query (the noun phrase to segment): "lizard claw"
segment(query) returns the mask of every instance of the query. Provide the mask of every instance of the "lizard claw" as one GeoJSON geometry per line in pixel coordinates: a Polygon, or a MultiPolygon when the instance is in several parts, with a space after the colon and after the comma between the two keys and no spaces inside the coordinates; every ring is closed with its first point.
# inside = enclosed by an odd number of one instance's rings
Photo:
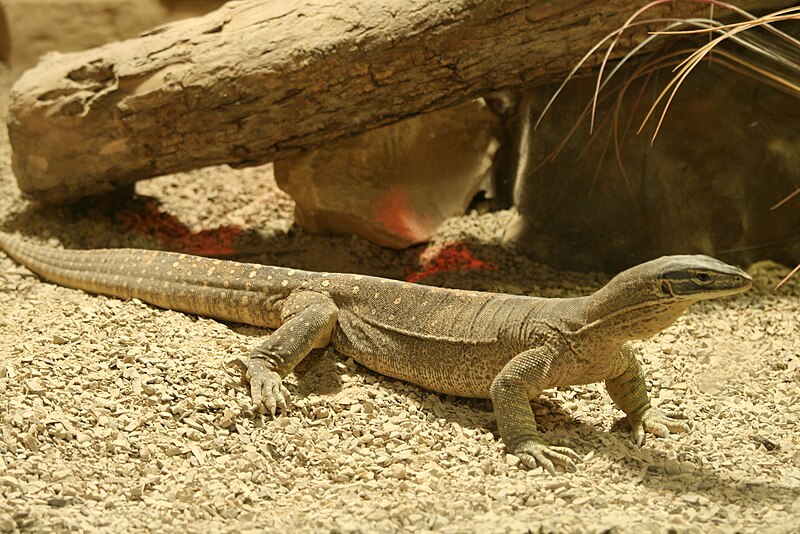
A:
{"type": "Polygon", "coordinates": [[[649,432],[657,436],[665,438],[669,437],[671,432],[679,432],[684,433],[690,431],[690,427],[687,421],[679,418],[674,414],[669,414],[665,413],[659,409],[650,407],[638,418],[631,420],[632,431],[634,440],[639,447],[644,443],[645,437],[645,432],[649,432]]]}
{"type": "Polygon", "coordinates": [[[251,400],[255,411],[261,413],[265,410],[274,417],[278,410],[282,413],[287,413],[290,393],[282,383],[280,375],[269,368],[267,362],[258,358],[250,358],[246,363],[238,358],[228,362],[228,366],[238,369],[242,376],[243,381],[249,382],[250,386],[251,400]]]}
{"type": "Polygon", "coordinates": [[[533,438],[529,438],[513,447],[509,452],[520,458],[520,459],[528,468],[535,468],[537,465],[542,467],[552,475],[556,475],[555,464],[561,465],[572,471],[577,469],[575,462],[581,461],[581,457],[570,448],[557,446],[549,446],[533,438]]]}
{"type": "Polygon", "coordinates": [[[232,371],[238,371],[240,375],[242,382],[247,382],[247,366],[241,358],[236,358],[226,362],[226,366],[232,371]]]}

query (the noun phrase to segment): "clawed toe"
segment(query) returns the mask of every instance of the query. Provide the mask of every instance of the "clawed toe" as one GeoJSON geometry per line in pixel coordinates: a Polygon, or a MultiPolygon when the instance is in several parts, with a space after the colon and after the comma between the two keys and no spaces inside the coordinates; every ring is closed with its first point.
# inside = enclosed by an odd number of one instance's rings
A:
{"type": "Polygon", "coordinates": [[[690,431],[690,426],[688,421],[680,418],[674,413],[667,414],[656,408],[650,408],[637,420],[631,421],[634,441],[640,446],[644,443],[645,433],[648,432],[663,438],[668,438],[672,432],[681,433],[685,433],[690,431]]]}
{"type": "Polygon", "coordinates": [[[575,462],[581,461],[581,457],[571,449],[567,447],[551,446],[546,445],[538,441],[531,439],[515,447],[512,453],[519,457],[527,467],[532,468],[539,466],[548,471],[552,476],[556,474],[556,465],[566,468],[573,472],[577,469],[575,462]]]}
{"type": "Polygon", "coordinates": [[[240,372],[243,382],[248,382],[250,386],[251,401],[255,412],[260,413],[268,412],[274,417],[277,412],[286,413],[288,409],[290,394],[283,384],[280,375],[270,369],[265,362],[259,359],[250,359],[247,363],[238,358],[227,362],[228,367],[236,369],[240,372]]]}

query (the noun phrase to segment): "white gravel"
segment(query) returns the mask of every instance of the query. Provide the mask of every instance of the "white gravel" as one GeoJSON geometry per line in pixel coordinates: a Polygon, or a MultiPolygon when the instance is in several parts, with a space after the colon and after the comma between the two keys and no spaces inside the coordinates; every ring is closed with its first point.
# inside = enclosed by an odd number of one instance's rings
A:
{"type": "MultiPolygon", "coordinates": [[[[584,458],[577,472],[549,476],[540,470],[526,471],[500,444],[489,402],[446,397],[372,373],[331,350],[314,352],[289,381],[295,407],[288,416],[272,420],[247,413],[247,391],[223,367],[223,362],[255,345],[266,330],[214,322],[129,301],[94,296],[42,282],[0,254],[0,532],[132,532],[254,532],[259,531],[350,532],[432,531],[443,532],[797,532],[800,524],[800,376],[800,276],[776,292],[771,289],[789,270],[769,263],[754,266],[755,289],[741,297],[696,305],[668,331],[639,345],[654,403],[690,417],[695,431],[635,446],[601,385],[550,390],[533,406],[547,441],[572,445],[584,458]]],[[[420,250],[394,254],[349,238],[314,238],[290,229],[291,205],[276,192],[266,169],[237,172],[222,168],[142,183],[138,190],[165,200],[162,208],[195,230],[229,224],[260,231],[268,252],[247,258],[301,267],[400,275],[420,250]]],[[[601,285],[603,276],[558,273],[491,245],[508,214],[472,215],[451,221],[431,250],[453,241],[465,241],[474,255],[497,266],[496,270],[435,275],[428,283],[555,296],[583,293],[601,285]]],[[[8,164],[8,141],[1,139],[0,220],[35,237],[57,236],[69,246],[100,246],[136,243],[97,201],[32,214],[16,190],[8,164]]]]}

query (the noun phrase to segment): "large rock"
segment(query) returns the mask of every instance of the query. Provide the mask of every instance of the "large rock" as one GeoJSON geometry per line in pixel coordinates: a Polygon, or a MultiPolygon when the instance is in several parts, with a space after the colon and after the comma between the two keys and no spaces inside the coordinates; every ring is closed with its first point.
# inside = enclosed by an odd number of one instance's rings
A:
{"type": "MultiPolygon", "coordinates": [[[[554,160],[547,161],[590,100],[595,82],[593,78],[571,83],[531,139],[531,162],[526,180],[516,186],[518,216],[506,231],[506,239],[535,259],[560,268],[614,271],[662,254],[705,253],[733,263],[747,264],[764,258],[794,264],[800,256],[800,196],[775,210],[770,208],[800,186],[797,99],[716,65],[703,64],[684,82],[671,106],[659,135],[651,147],[654,120],[641,136],[634,133],[671,72],[666,71],[639,96],[639,85],[631,85],[619,116],[620,162],[615,156],[613,117],[606,121],[609,105],[598,116],[594,138],[586,120],[554,160]],[[630,119],[637,97],[641,101],[630,119]]],[[[538,109],[555,88],[539,88],[538,109]]]]}
{"type": "Polygon", "coordinates": [[[456,107],[412,118],[294,158],[275,161],[275,175],[278,185],[292,196],[296,203],[295,220],[301,226],[310,232],[355,234],[387,247],[401,248],[427,240],[445,218],[463,213],[487,176],[497,144],[493,133],[497,130],[497,119],[481,102],[471,102],[456,107]]]}
{"type": "Polygon", "coordinates": [[[43,54],[53,51],[66,52],[80,50],[135,36],[143,31],[175,19],[202,14],[216,9],[224,2],[220,0],[1,0],[0,11],[6,11],[5,25],[0,12],[0,59],[9,62],[16,73],[35,65],[43,54]]]}
{"type": "Polygon", "coordinates": [[[11,53],[10,62],[15,71],[21,71],[35,65],[43,54],[52,51],[72,51],[88,48],[127,37],[134,36],[146,29],[162,23],[167,19],[167,11],[158,0],[3,0],[2,4],[7,17],[11,53]]]}

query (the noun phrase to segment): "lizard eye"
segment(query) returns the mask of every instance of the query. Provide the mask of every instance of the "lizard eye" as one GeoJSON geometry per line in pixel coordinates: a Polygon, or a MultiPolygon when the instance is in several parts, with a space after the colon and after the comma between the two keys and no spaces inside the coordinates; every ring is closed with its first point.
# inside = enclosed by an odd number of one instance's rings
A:
{"type": "Polygon", "coordinates": [[[665,281],[662,281],[660,285],[660,290],[662,294],[668,296],[672,296],[671,286],[670,286],[669,282],[665,281]]]}
{"type": "Polygon", "coordinates": [[[696,279],[699,283],[703,284],[707,284],[711,282],[712,280],[712,276],[708,273],[702,272],[696,274],[696,279]]]}

